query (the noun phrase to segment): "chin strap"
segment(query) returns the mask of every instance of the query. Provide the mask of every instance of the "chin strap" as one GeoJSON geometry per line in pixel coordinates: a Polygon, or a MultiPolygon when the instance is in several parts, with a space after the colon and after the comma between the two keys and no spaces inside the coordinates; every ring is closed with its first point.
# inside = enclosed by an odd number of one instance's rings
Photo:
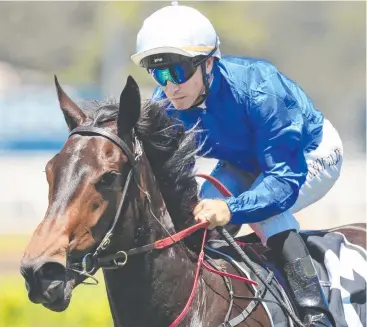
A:
{"type": "Polygon", "coordinates": [[[207,98],[210,92],[210,87],[209,80],[212,75],[212,73],[208,74],[206,73],[206,69],[205,65],[206,61],[205,61],[200,64],[200,65],[202,72],[203,81],[205,89],[203,93],[197,98],[192,106],[187,109],[190,109],[196,107],[202,104],[207,98]]]}

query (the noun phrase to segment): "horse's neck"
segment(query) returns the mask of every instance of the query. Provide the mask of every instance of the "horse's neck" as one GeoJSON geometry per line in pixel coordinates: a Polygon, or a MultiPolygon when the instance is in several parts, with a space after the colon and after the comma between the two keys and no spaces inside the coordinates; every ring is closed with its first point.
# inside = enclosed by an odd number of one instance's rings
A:
{"type": "MultiPolygon", "coordinates": [[[[168,326],[184,307],[192,288],[196,265],[191,262],[180,245],[175,245],[170,248],[130,257],[126,266],[121,269],[104,271],[109,301],[116,326],[168,326]]],[[[134,221],[141,219],[140,223],[133,227],[131,223],[123,230],[130,229],[129,233],[138,233],[144,231],[143,235],[134,239],[133,247],[152,243],[167,236],[166,232],[155,220],[152,213],[170,233],[174,233],[172,221],[167,211],[161,194],[148,168],[142,172],[141,187],[145,188],[150,187],[148,191],[151,197],[151,203],[147,202],[143,192],[136,190],[141,195],[129,206],[129,213],[134,221]]]]}

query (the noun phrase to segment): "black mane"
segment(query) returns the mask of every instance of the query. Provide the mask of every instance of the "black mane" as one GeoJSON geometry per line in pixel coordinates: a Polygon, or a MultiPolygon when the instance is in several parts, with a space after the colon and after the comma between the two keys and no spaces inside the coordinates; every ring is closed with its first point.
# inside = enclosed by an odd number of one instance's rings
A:
{"type": "MultiPolygon", "coordinates": [[[[182,228],[187,220],[192,216],[192,211],[193,207],[198,201],[197,193],[198,189],[193,170],[195,162],[195,157],[198,151],[195,140],[196,129],[185,131],[183,125],[177,120],[167,116],[163,107],[158,103],[149,101],[145,101],[142,106],[140,118],[134,128],[136,134],[143,144],[144,150],[159,186],[168,210],[173,221],[178,228],[182,228]]],[[[119,105],[114,100],[103,102],[93,101],[85,108],[85,112],[89,119],[89,125],[96,126],[102,126],[105,122],[116,120],[118,115],[119,105]]]]}

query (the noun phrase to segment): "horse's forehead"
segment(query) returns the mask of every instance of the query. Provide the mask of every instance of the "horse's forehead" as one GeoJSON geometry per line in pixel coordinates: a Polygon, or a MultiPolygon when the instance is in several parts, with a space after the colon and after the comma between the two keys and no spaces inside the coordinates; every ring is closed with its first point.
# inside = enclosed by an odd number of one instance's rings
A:
{"type": "Polygon", "coordinates": [[[74,139],[69,139],[65,144],[58,156],[55,157],[52,167],[53,167],[53,171],[56,176],[60,176],[60,173],[65,179],[65,175],[74,175],[76,171],[82,169],[84,170],[94,162],[90,159],[87,151],[86,150],[88,147],[88,138],[80,138],[74,139]]]}
{"type": "Polygon", "coordinates": [[[80,155],[80,153],[84,150],[85,150],[88,145],[90,138],[86,137],[77,136],[67,141],[65,149],[67,154],[72,155],[80,155]]]}
{"type": "Polygon", "coordinates": [[[121,157],[121,152],[119,148],[111,142],[103,137],[93,136],[83,136],[77,135],[76,137],[69,139],[65,145],[64,149],[65,153],[69,159],[71,165],[77,162],[82,162],[97,165],[103,163],[106,158],[106,154],[110,160],[118,161],[121,157]]]}
{"type": "Polygon", "coordinates": [[[101,149],[100,148],[102,143],[105,143],[103,139],[98,139],[94,137],[90,136],[87,136],[75,135],[67,141],[63,149],[64,152],[70,156],[75,156],[88,155],[88,153],[94,152],[101,149]]]}
{"type": "Polygon", "coordinates": [[[91,138],[87,137],[75,136],[77,137],[70,138],[65,144],[61,152],[62,155],[67,156],[68,160],[68,163],[72,163],[81,159],[85,157],[88,153],[87,149],[90,148],[90,139],[91,138]]]}

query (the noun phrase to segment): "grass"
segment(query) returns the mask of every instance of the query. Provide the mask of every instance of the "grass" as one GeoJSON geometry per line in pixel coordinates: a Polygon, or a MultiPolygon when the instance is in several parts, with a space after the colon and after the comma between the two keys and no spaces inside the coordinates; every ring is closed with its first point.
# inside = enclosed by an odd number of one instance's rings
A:
{"type": "Polygon", "coordinates": [[[31,237],[31,235],[0,235],[0,258],[5,255],[9,255],[9,253],[23,253],[23,252],[31,237]]]}

